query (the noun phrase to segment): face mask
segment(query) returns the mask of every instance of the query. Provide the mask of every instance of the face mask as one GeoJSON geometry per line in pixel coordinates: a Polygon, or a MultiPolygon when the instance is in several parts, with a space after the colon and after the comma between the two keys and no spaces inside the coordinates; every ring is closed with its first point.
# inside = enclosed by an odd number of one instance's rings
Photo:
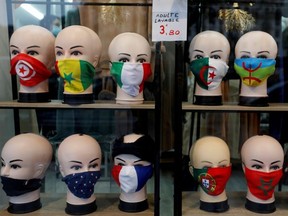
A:
{"type": "Polygon", "coordinates": [[[258,86],[271,75],[274,74],[276,61],[273,59],[250,58],[242,58],[244,59],[236,58],[234,62],[234,67],[237,73],[241,78],[242,81],[245,85],[254,87],[258,86]]]}
{"type": "Polygon", "coordinates": [[[142,189],[145,185],[147,181],[151,178],[153,174],[153,170],[152,165],[144,166],[126,166],[114,165],[112,169],[112,177],[113,177],[115,181],[125,193],[133,193],[138,191],[142,189]]]}
{"type": "Polygon", "coordinates": [[[84,199],[90,198],[94,192],[94,187],[101,175],[100,171],[94,171],[92,172],[86,172],[76,173],[65,176],[65,177],[61,180],[65,182],[68,188],[76,197],[84,199]]]}
{"type": "Polygon", "coordinates": [[[66,92],[73,93],[80,93],[84,91],[89,87],[90,87],[93,82],[93,80],[95,73],[95,69],[92,64],[88,62],[83,60],[71,59],[64,59],[66,60],[62,60],[56,61],[55,67],[57,72],[64,80],[64,89],[66,92]]]}
{"type": "Polygon", "coordinates": [[[47,68],[43,63],[36,59],[26,54],[21,53],[17,55],[12,59],[11,60],[11,65],[10,74],[15,75],[17,74],[20,79],[20,84],[24,86],[31,87],[36,85],[43,81],[48,79],[51,75],[53,73],[49,70],[47,68]]]}
{"type": "Polygon", "coordinates": [[[40,188],[42,184],[41,181],[41,179],[33,179],[27,180],[15,179],[2,176],[1,177],[1,182],[3,186],[3,189],[7,195],[8,196],[12,197],[15,196],[19,196],[36,190],[40,188]]]}
{"type": "Polygon", "coordinates": [[[191,61],[190,65],[190,69],[194,75],[197,83],[200,87],[206,90],[214,90],[219,87],[223,78],[226,74],[229,68],[227,64],[221,60],[218,60],[210,58],[201,58],[203,59],[198,59],[191,61]]]}
{"type": "Polygon", "coordinates": [[[283,174],[283,173],[282,169],[281,169],[274,171],[268,173],[250,169],[246,167],[245,168],[245,175],[247,183],[247,185],[251,193],[256,197],[262,200],[266,200],[271,198],[272,197],[274,193],[274,189],[280,180],[283,174]]]}
{"type": "Polygon", "coordinates": [[[115,78],[118,85],[123,91],[129,95],[134,97],[138,95],[139,93],[143,91],[144,83],[149,77],[152,74],[150,64],[148,63],[134,63],[112,62],[112,66],[110,70],[111,75],[115,78]]]}
{"type": "Polygon", "coordinates": [[[196,180],[200,185],[204,192],[205,192],[210,195],[215,196],[216,196],[222,193],[225,189],[226,184],[228,181],[230,177],[231,173],[231,165],[227,167],[206,168],[201,169],[193,168],[193,175],[196,180]]]}

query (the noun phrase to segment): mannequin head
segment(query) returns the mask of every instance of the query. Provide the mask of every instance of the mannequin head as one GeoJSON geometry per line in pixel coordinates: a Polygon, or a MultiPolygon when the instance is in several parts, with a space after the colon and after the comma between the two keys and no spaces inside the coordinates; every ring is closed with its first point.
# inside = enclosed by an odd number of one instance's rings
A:
{"type": "Polygon", "coordinates": [[[112,63],[111,69],[110,71],[112,75],[116,79],[117,85],[117,103],[143,103],[143,89],[144,81],[146,81],[151,74],[150,62],[151,58],[151,48],[149,43],[142,35],[135,33],[130,32],[126,32],[118,35],[112,40],[109,46],[108,51],[109,58],[112,63]],[[119,68],[121,63],[122,71],[120,71],[115,69],[119,68]],[[140,76],[135,76],[138,74],[143,74],[140,76]],[[122,66],[122,63],[126,63],[122,66]],[[115,66],[116,63],[118,66],[115,66]]]}
{"type": "MultiPolygon", "coordinates": [[[[218,203],[223,202],[227,200],[225,189],[226,184],[230,176],[231,172],[230,154],[229,149],[226,143],[221,139],[217,137],[211,136],[207,136],[199,139],[193,144],[189,154],[190,160],[189,169],[194,178],[199,182],[200,186],[200,201],[207,203],[218,203]]],[[[223,211],[227,210],[229,206],[225,209],[214,209],[215,212],[223,211]]],[[[199,207],[204,210],[211,211],[201,206],[199,207]]]]}
{"type": "Polygon", "coordinates": [[[49,91],[48,86],[48,78],[52,75],[51,70],[55,62],[54,47],[55,38],[51,32],[44,28],[39,26],[33,25],[28,25],[19,28],[15,30],[10,39],[11,70],[11,74],[17,74],[20,80],[20,88],[19,92],[24,93],[41,93],[49,91]]]}
{"type": "Polygon", "coordinates": [[[100,39],[96,33],[91,29],[87,27],[78,25],[73,25],[67,27],[60,31],[56,38],[55,43],[55,50],[56,60],[71,59],[75,59],[84,60],[90,63],[95,67],[97,66],[101,55],[102,48],[102,44],[100,39]]]}
{"type": "Polygon", "coordinates": [[[40,191],[41,181],[44,177],[47,169],[51,161],[52,157],[52,149],[51,145],[48,140],[41,136],[31,133],[16,135],[6,142],[2,150],[1,157],[1,161],[2,165],[1,170],[1,176],[3,187],[10,199],[10,203],[29,203],[34,201],[40,198],[40,191]],[[13,179],[13,184],[8,182],[13,179]],[[22,183],[20,184],[20,180],[26,183],[22,183]],[[23,188],[20,186],[18,186],[22,184],[23,188]],[[11,187],[14,189],[11,191],[11,187]]]}
{"type": "Polygon", "coordinates": [[[94,185],[91,186],[91,193],[89,192],[86,194],[79,194],[79,191],[86,189],[83,182],[79,185],[76,186],[77,190],[73,190],[69,187],[69,183],[71,176],[80,173],[79,176],[82,175],[87,177],[86,181],[90,180],[88,176],[93,175],[98,175],[96,179],[92,179],[96,185],[96,183],[99,177],[101,165],[101,159],[102,155],[100,147],[98,143],[95,139],[90,136],[83,134],[73,134],[63,140],[59,146],[57,154],[59,163],[59,168],[65,182],[68,186],[67,197],[67,203],[78,205],[82,205],[93,202],[96,198],[94,194],[94,185]]]}
{"type": "Polygon", "coordinates": [[[274,188],[278,183],[282,175],[282,170],[284,159],[284,152],[281,145],[277,140],[272,137],[265,135],[256,135],[246,140],[241,149],[242,167],[247,181],[248,189],[246,198],[256,204],[270,204],[275,201],[274,194],[274,188]],[[258,186],[262,186],[263,184],[263,189],[258,186]]]}
{"type": "Polygon", "coordinates": [[[59,75],[64,79],[64,102],[70,103],[93,103],[93,81],[95,74],[95,68],[99,61],[102,49],[102,44],[100,39],[96,33],[92,30],[84,26],[77,25],[73,25],[65,28],[59,32],[56,38],[55,43],[56,66],[56,70],[59,75]],[[91,96],[85,99],[84,96],[89,94],[91,96]],[[69,95],[72,95],[70,100],[69,95]]]}
{"type": "Polygon", "coordinates": [[[275,60],[278,51],[277,44],[273,37],[269,34],[265,32],[261,31],[251,31],[241,36],[237,42],[235,48],[235,58],[234,67],[241,79],[241,89],[240,96],[249,97],[267,97],[267,80],[270,75],[274,73],[276,61],[275,60]],[[248,70],[246,65],[250,65],[248,70]]]}
{"type": "Polygon", "coordinates": [[[115,141],[112,152],[112,156],[114,160],[114,165],[112,169],[112,175],[114,179],[121,189],[119,209],[126,212],[139,212],[144,210],[148,208],[147,196],[146,187],[146,182],[152,177],[153,173],[153,169],[152,164],[154,160],[155,144],[153,140],[149,136],[145,135],[135,134],[129,134],[115,141]],[[132,203],[136,204],[131,209],[132,203]],[[135,206],[139,206],[136,209],[135,206]]]}
{"type": "Polygon", "coordinates": [[[189,50],[190,68],[195,77],[197,83],[195,91],[195,95],[204,96],[222,96],[221,89],[221,82],[223,78],[226,74],[228,70],[227,64],[229,59],[230,50],[230,46],[229,42],[226,37],[222,34],[218,32],[214,31],[203,31],[195,36],[192,40],[190,44],[189,50]],[[205,64],[202,62],[205,58],[205,64]],[[217,41],[217,43],[214,42],[217,41]]]}

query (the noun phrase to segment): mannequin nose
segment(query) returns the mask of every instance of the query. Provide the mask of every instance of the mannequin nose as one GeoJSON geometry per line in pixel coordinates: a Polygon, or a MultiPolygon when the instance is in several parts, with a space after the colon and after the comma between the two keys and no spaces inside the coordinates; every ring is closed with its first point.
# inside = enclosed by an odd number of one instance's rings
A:
{"type": "Polygon", "coordinates": [[[8,166],[3,166],[1,169],[1,176],[9,176],[10,170],[8,166]]]}

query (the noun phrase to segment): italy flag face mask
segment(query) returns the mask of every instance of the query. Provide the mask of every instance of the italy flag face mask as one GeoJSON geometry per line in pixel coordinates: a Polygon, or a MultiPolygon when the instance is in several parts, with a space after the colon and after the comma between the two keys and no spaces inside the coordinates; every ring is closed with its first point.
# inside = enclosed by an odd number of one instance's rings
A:
{"type": "Polygon", "coordinates": [[[56,61],[56,63],[55,68],[57,73],[63,78],[65,82],[64,85],[64,90],[69,93],[80,93],[84,91],[93,83],[93,79],[95,74],[95,69],[93,65],[87,61],[75,59],[65,59],[63,60],[56,61]]]}
{"type": "Polygon", "coordinates": [[[139,93],[143,91],[144,83],[151,75],[152,74],[151,70],[150,63],[142,63],[116,62],[112,62],[112,66],[110,70],[111,75],[114,77],[119,87],[126,93],[131,96],[135,97],[140,94],[139,93]]]}

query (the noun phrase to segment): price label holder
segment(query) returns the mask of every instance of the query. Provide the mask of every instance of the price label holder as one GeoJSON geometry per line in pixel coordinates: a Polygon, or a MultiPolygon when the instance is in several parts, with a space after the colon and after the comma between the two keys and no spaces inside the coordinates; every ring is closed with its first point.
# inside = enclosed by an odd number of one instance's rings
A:
{"type": "Polygon", "coordinates": [[[157,41],[187,41],[187,0],[153,0],[152,9],[152,41],[156,42],[157,41]]]}

